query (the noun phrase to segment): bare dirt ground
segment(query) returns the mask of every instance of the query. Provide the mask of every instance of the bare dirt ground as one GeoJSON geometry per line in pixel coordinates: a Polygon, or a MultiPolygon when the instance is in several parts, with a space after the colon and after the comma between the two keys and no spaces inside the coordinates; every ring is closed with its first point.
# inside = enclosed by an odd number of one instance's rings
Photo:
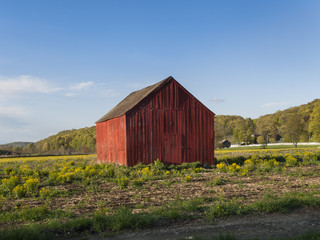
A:
{"type": "MultiPolygon", "coordinates": [[[[113,183],[102,183],[93,190],[83,186],[70,184],[62,187],[58,190],[70,190],[77,191],[77,194],[66,197],[60,197],[50,200],[50,206],[54,209],[58,208],[67,209],[73,209],[74,213],[79,216],[91,213],[98,210],[102,207],[110,209],[118,208],[120,206],[128,206],[136,212],[144,211],[149,207],[156,207],[172,201],[178,198],[182,200],[187,200],[201,197],[210,198],[215,198],[223,196],[225,199],[240,198],[247,203],[260,199],[264,194],[271,193],[281,194],[289,192],[306,192],[320,189],[320,178],[318,166],[306,166],[299,168],[293,168],[289,170],[287,174],[279,174],[275,173],[266,175],[238,176],[231,176],[226,173],[218,173],[208,169],[208,172],[200,173],[189,183],[179,179],[155,180],[146,183],[142,188],[136,188],[129,186],[125,189],[119,189],[117,185],[113,183]],[[217,178],[221,178],[225,179],[225,184],[212,186],[210,182],[217,178]]],[[[39,199],[31,199],[29,200],[21,200],[21,204],[31,207],[44,204],[44,201],[39,199]]],[[[14,208],[13,203],[8,202],[6,207],[14,208]]]]}
{"type": "MultiPolygon", "coordinates": [[[[90,214],[103,208],[110,210],[115,209],[122,205],[130,207],[135,212],[148,212],[151,207],[159,207],[177,199],[186,200],[198,198],[214,199],[222,197],[226,200],[236,198],[246,203],[253,202],[260,199],[266,194],[272,194],[279,195],[290,192],[307,192],[320,190],[319,166],[302,166],[288,169],[281,173],[256,174],[247,176],[231,175],[227,173],[221,173],[211,170],[194,175],[191,182],[187,182],[180,178],[173,178],[148,181],[140,188],[136,188],[130,185],[125,189],[121,189],[113,182],[103,182],[90,186],[85,186],[74,184],[59,186],[59,190],[71,190],[76,193],[66,197],[56,197],[46,203],[53,209],[71,209],[76,216],[82,216],[86,214],[90,214]],[[223,178],[224,182],[218,185],[212,183],[217,179],[223,178]]],[[[230,233],[240,239],[266,239],[293,236],[307,232],[320,232],[320,209],[305,208],[285,214],[246,215],[242,217],[231,217],[215,220],[212,225],[204,220],[192,220],[176,223],[168,227],[158,227],[137,232],[130,232],[111,238],[104,238],[93,236],[77,239],[91,239],[95,240],[110,239],[118,240],[123,239],[141,240],[152,239],[158,240],[167,239],[188,239],[192,236],[198,235],[204,237],[230,233]]],[[[27,207],[43,205],[46,201],[38,199],[27,199],[16,201],[27,207]]],[[[7,207],[14,208],[16,203],[6,202],[7,207]]]]}
{"type": "Polygon", "coordinates": [[[203,238],[229,234],[234,236],[238,239],[285,239],[291,237],[295,237],[307,233],[320,233],[320,209],[304,208],[285,214],[272,214],[254,215],[239,217],[232,217],[216,220],[213,224],[209,225],[201,220],[199,221],[187,222],[182,224],[174,225],[168,227],[156,228],[148,230],[144,230],[139,232],[129,232],[113,237],[106,238],[96,237],[88,238],[86,239],[99,240],[107,239],[118,240],[150,240],[166,240],[189,239],[193,239],[194,236],[205,237],[203,238]]]}

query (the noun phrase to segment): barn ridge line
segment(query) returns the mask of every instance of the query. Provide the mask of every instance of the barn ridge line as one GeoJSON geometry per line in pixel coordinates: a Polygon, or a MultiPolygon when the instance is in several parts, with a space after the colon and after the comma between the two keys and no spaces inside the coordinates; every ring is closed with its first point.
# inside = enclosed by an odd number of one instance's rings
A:
{"type": "Polygon", "coordinates": [[[169,77],[152,85],[146,87],[142,89],[135,91],[131,93],[118,104],[102,117],[94,123],[98,123],[122,116],[126,114],[132,109],[140,103],[147,97],[159,89],[165,84],[170,81],[173,80],[180,85],[181,88],[194,98],[202,105],[208,110],[213,113],[210,109],[209,109],[200,101],[195,97],[187,90],[176,80],[171,76],[169,76],[169,77]]]}

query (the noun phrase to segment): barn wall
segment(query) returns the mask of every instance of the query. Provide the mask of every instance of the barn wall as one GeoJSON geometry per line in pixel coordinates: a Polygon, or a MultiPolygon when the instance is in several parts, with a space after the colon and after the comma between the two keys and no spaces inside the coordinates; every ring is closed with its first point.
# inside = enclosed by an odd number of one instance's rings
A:
{"type": "Polygon", "coordinates": [[[125,115],[117,118],[111,119],[107,121],[96,124],[96,129],[97,137],[96,141],[97,149],[97,162],[111,162],[116,164],[127,165],[126,156],[126,124],[125,115]]]}
{"type": "Polygon", "coordinates": [[[169,81],[161,90],[149,96],[140,104],[129,112],[126,119],[127,137],[127,157],[128,165],[134,165],[140,162],[148,164],[159,158],[163,162],[178,164],[185,162],[190,162],[199,161],[203,163],[213,164],[214,154],[214,114],[180,86],[176,81],[169,81]]]}

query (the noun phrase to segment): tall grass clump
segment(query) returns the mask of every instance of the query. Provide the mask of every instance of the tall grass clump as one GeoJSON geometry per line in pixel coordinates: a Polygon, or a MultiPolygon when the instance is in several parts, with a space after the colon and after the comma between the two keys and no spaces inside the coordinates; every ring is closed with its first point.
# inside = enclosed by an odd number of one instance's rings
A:
{"type": "Polygon", "coordinates": [[[253,202],[253,207],[257,210],[263,212],[271,213],[272,212],[287,212],[290,210],[302,207],[308,206],[315,207],[319,207],[320,205],[320,199],[312,193],[300,193],[295,192],[291,193],[287,193],[279,196],[277,196],[270,194],[266,195],[260,200],[254,203],[253,202]]]}
{"type": "Polygon", "coordinates": [[[248,205],[245,205],[235,199],[230,199],[232,200],[220,200],[216,202],[207,210],[206,214],[206,218],[210,221],[214,220],[215,218],[219,218],[236,215],[241,215],[246,214],[252,211],[252,207],[248,205]]]}
{"type": "Polygon", "coordinates": [[[156,219],[154,215],[148,214],[150,215],[144,214],[136,214],[132,213],[132,210],[126,207],[121,207],[112,214],[110,215],[101,214],[97,214],[93,216],[93,224],[92,228],[97,232],[109,231],[113,231],[117,232],[126,229],[126,230],[135,229],[139,229],[144,228],[150,226],[154,223],[156,219]]]}

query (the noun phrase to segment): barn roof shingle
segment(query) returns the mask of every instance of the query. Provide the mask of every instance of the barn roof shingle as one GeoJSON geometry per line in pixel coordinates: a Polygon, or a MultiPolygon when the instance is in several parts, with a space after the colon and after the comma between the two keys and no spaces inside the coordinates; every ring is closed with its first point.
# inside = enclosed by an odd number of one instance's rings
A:
{"type": "Polygon", "coordinates": [[[163,84],[173,79],[173,77],[169,77],[153,85],[149,86],[137,91],[133,92],[130,94],[123,100],[95,123],[98,123],[103,122],[109,120],[113,118],[119,117],[126,114],[126,113],[138,104],[145,98],[153,92],[160,88],[163,84]]]}

